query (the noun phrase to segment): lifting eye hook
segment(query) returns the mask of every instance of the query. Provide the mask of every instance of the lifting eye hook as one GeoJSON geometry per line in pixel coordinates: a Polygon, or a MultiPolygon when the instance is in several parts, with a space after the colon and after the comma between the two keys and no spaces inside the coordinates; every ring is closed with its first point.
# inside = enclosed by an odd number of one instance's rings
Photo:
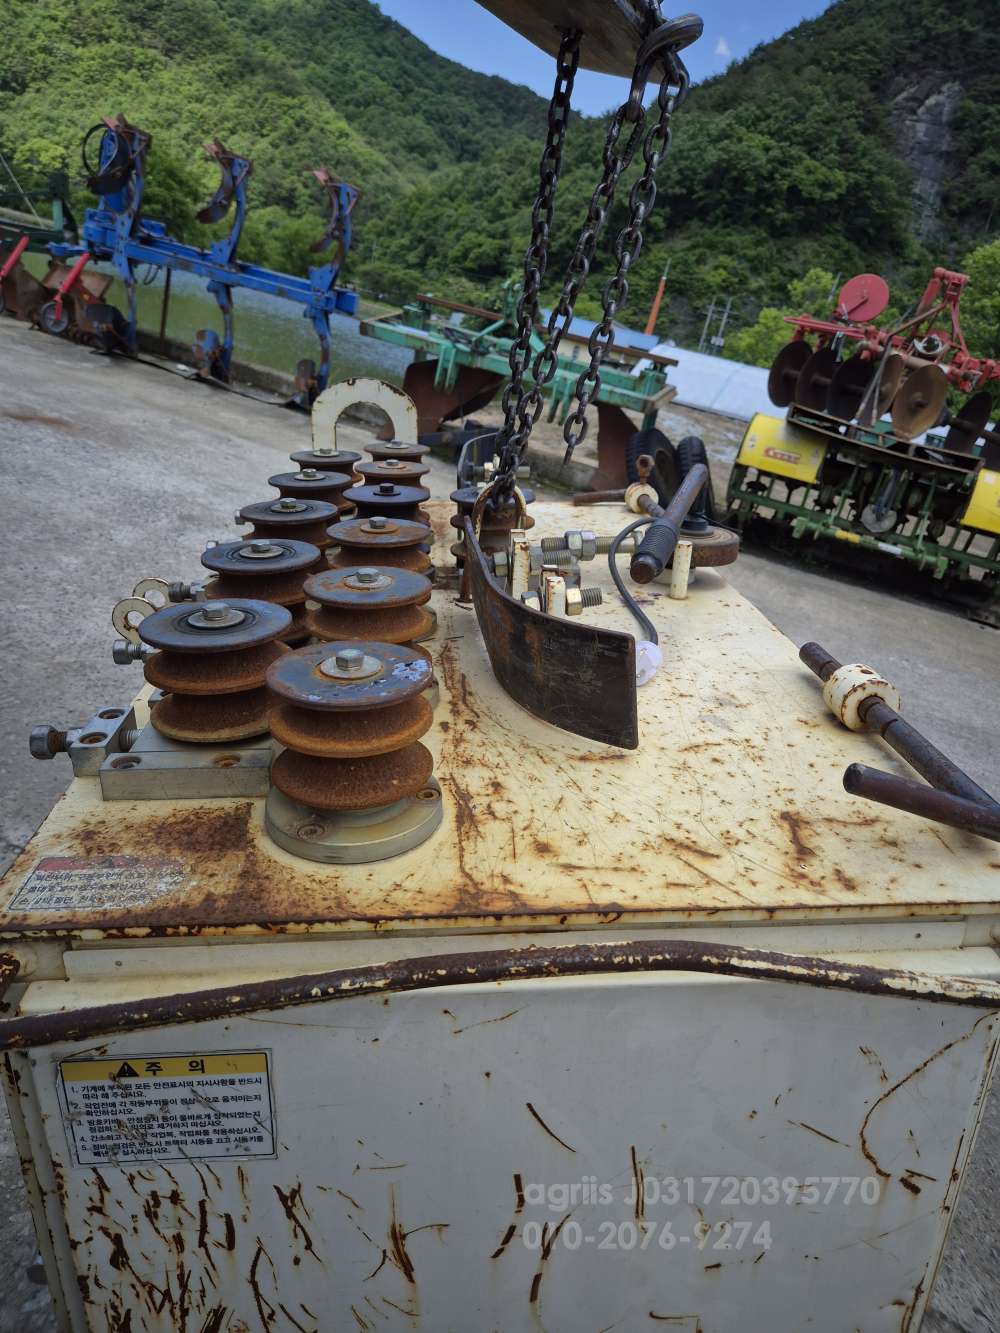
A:
{"type": "Polygon", "coordinates": [[[690,76],[678,53],[702,36],[704,24],[701,18],[690,13],[658,24],[642,44],[637,56],[635,70],[626,104],[625,120],[635,122],[641,118],[646,87],[656,62],[662,62],[664,80],[677,87],[676,106],[684,100],[690,84],[690,76]]]}

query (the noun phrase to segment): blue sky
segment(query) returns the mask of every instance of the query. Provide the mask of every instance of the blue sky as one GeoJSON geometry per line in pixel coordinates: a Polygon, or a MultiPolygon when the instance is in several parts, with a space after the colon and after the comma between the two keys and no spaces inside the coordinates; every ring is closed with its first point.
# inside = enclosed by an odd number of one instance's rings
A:
{"type": "MultiPolygon", "coordinates": [[[[552,60],[472,0],[376,0],[383,12],[401,23],[439,53],[481,72],[501,75],[516,83],[524,83],[547,98],[552,90],[552,60]]],[[[685,59],[695,81],[722,72],[731,60],[740,58],[758,44],[779,35],[803,19],[816,16],[829,6],[830,0],[773,0],[767,5],[753,5],[744,0],[716,0],[700,6],[688,0],[689,7],[705,17],[705,31],[701,40],[687,51],[685,59]]],[[[574,103],[578,110],[592,114],[600,113],[621,102],[625,89],[624,80],[585,71],[578,75],[574,103]]],[[[678,2],[676,13],[686,7],[678,2]]],[[[667,3],[663,12],[673,12],[667,3]]]]}

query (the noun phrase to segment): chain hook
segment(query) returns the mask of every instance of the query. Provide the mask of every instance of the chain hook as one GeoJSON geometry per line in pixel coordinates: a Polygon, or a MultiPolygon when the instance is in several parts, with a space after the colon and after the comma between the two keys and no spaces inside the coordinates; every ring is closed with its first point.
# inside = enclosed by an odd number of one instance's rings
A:
{"type": "Polygon", "coordinates": [[[693,14],[687,14],[658,24],[644,41],[637,54],[636,65],[626,105],[625,119],[633,123],[641,118],[646,89],[654,67],[659,62],[663,62],[664,78],[677,86],[676,105],[680,104],[687,92],[690,80],[687,70],[678,54],[702,35],[704,24],[701,18],[693,14]]]}

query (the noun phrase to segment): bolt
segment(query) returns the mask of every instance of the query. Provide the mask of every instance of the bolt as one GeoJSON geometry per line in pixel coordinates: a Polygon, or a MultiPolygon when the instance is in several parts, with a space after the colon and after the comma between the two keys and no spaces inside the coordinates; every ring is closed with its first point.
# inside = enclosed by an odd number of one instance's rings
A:
{"type": "Polygon", "coordinates": [[[65,752],[67,739],[66,731],[60,731],[50,725],[39,725],[32,728],[29,738],[29,752],[35,758],[41,760],[51,760],[56,753],[65,752]]]}
{"type": "Polygon", "coordinates": [[[187,618],[187,624],[198,630],[203,629],[229,628],[243,623],[247,619],[244,613],[222,601],[207,601],[200,604],[199,609],[187,618]]]}
{"type": "Polygon", "coordinates": [[[282,497],[272,508],[283,511],[298,511],[302,506],[292,497],[282,497]]]}
{"type": "Polygon", "coordinates": [[[328,456],[333,454],[337,451],[332,447],[327,445],[325,446],[317,446],[313,451],[316,455],[328,456]]]}
{"type": "Polygon", "coordinates": [[[324,475],[321,471],[315,468],[310,467],[306,467],[301,469],[297,475],[297,478],[303,480],[314,480],[319,479],[324,475]]]}
{"type": "Polygon", "coordinates": [[[358,583],[366,585],[370,585],[378,583],[381,577],[379,570],[374,568],[359,568],[356,572],[355,578],[358,583]]]}
{"type": "Polygon", "coordinates": [[[135,744],[140,734],[140,728],[123,728],[119,733],[120,742],[124,750],[130,750],[135,744]]]}
{"type": "Polygon", "coordinates": [[[270,542],[266,539],[256,539],[249,542],[250,550],[256,554],[270,554],[273,549],[270,542]]]}
{"type": "Polygon", "coordinates": [[[374,516],[369,518],[368,525],[373,531],[382,531],[387,529],[388,521],[386,517],[382,516],[374,516]]]}
{"type": "Polygon", "coordinates": [[[117,664],[127,664],[134,661],[143,661],[157,651],[150,645],[139,643],[132,643],[122,638],[114,642],[112,646],[112,660],[117,664]]]}
{"type": "Polygon", "coordinates": [[[541,611],[541,602],[538,594],[534,592],[525,592],[521,594],[521,600],[524,605],[534,610],[541,611]]]}
{"type": "Polygon", "coordinates": [[[360,668],[363,663],[364,655],[360,649],[344,649],[336,654],[335,661],[338,668],[343,671],[354,671],[360,668]]]}
{"type": "Polygon", "coordinates": [[[381,467],[391,469],[398,469],[404,466],[403,460],[396,458],[390,458],[382,461],[381,467]]]}
{"type": "Polygon", "coordinates": [[[566,592],[566,616],[579,616],[585,608],[600,605],[603,600],[602,590],[598,588],[568,588],[566,592]]]}
{"type": "Polygon", "coordinates": [[[381,496],[393,496],[399,493],[398,489],[393,483],[380,483],[376,489],[376,493],[381,496]]]}
{"type": "Polygon", "coordinates": [[[168,584],[168,600],[172,603],[178,603],[203,599],[206,588],[205,584],[198,582],[189,584],[181,582],[168,584]]]}
{"type": "MultiPolygon", "coordinates": [[[[608,554],[615,537],[603,535],[596,538],[596,554],[608,554]]],[[[637,544],[637,533],[631,533],[626,536],[619,545],[619,551],[625,553],[634,551],[637,544]]]]}
{"type": "Polygon", "coordinates": [[[570,550],[545,550],[534,545],[530,550],[530,568],[533,573],[537,573],[543,566],[572,569],[576,562],[576,558],[570,550]]]}

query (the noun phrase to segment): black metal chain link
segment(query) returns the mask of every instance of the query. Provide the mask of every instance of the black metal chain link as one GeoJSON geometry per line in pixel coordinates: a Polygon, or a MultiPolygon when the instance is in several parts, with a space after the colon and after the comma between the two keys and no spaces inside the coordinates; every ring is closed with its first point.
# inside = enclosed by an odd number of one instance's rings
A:
{"type": "Polygon", "coordinates": [[[546,270],[556,191],[571,106],[572,92],[579,63],[581,32],[573,31],[563,34],[558,54],[555,86],[548,110],[547,140],[539,163],[539,186],[532,212],[532,235],[525,257],[522,289],[516,308],[518,333],[508,353],[511,375],[502,397],[505,420],[501,435],[501,462],[508,464],[512,476],[516,469],[522,437],[529,433],[524,431],[526,392],[524,388],[524,376],[531,358],[531,339],[538,316],[540,291],[546,270]]]}
{"type": "Polygon", "coordinates": [[[657,198],[656,173],[670,148],[672,139],[672,116],[687,90],[689,80],[686,70],[675,53],[664,56],[663,76],[657,98],[659,115],[645,135],[642,148],[644,168],[630,190],[628,219],[616,238],[614,251],[617,262],[616,271],[605,285],[602,294],[603,320],[592,330],[588,343],[591,361],[577,381],[574,395],[578,404],[567,417],[564,426],[564,437],[567,446],[563,464],[570,460],[575,449],[586,437],[588,429],[587,410],[591,401],[599,395],[601,384],[600,368],[615,343],[614,320],[619,310],[625,306],[629,291],[628,274],[641,253],[644,237],[643,228],[657,198]]]}
{"type": "Polygon", "coordinates": [[[549,132],[539,171],[539,192],[532,212],[532,238],[525,259],[524,285],[517,308],[518,332],[509,355],[512,374],[502,398],[505,419],[498,438],[499,463],[493,488],[497,505],[508,501],[513,493],[517,469],[544,404],[544,390],[557,372],[559,344],[571,325],[578,296],[588,278],[598,242],[614,200],[617,186],[642,140],[644,169],[629,194],[629,216],[615,243],[617,271],[604,288],[602,299],[603,317],[589,338],[590,364],[579,378],[575,393],[578,405],[565,421],[566,462],[587,433],[586,409],[600,390],[600,367],[614,343],[613,320],[629,295],[627,275],[642,249],[644,224],[656,199],[655,174],[671,144],[671,117],[688,89],[687,71],[673,49],[660,53],[664,74],[658,95],[659,117],[643,137],[646,115],[641,103],[641,90],[649,73],[648,66],[637,64],[629,97],[612,117],[604,147],[602,176],[591,198],[587,216],[565,275],[563,290],[548,319],[545,342],[532,367],[533,384],[525,389],[524,381],[546,264],[555,193],[574,78],[579,61],[580,33],[565,33],[557,60],[557,78],[549,113],[549,132]],[[622,133],[629,122],[633,128],[622,146],[622,133]]]}

